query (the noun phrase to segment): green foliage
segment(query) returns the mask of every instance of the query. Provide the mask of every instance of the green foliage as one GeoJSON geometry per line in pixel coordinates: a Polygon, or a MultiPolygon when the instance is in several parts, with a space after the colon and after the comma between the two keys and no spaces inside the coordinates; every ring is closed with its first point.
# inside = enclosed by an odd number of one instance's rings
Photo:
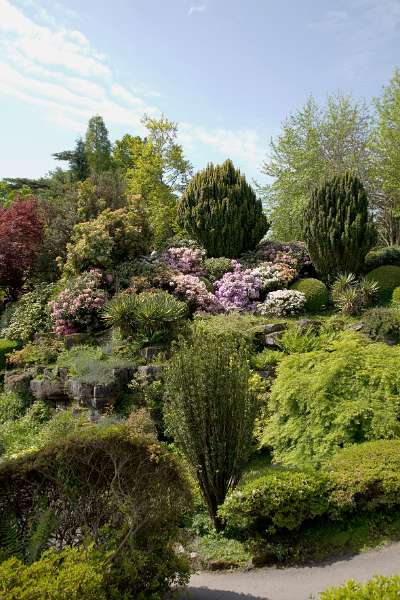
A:
{"type": "Polygon", "coordinates": [[[265,447],[272,448],[274,459],[285,464],[319,463],[333,454],[339,447],[374,439],[400,437],[399,417],[400,413],[400,377],[398,369],[400,351],[399,347],[390,347],[385,344],[369,342],[359,335],[347,333],[332,342],[330,349],[291,355],[279,363],[276,379],[272,387],[261,443],[265,447]]]}
{"type": "Polygon", "coordinates": [[[225,568],[242,568],[248,566],[251,560],[251,554],[240,541],[234,539],[230,539],[221,533],[217,533],[214,531],[197,539],[192,548],[198,555],[202,567],[206,569],[217,564],[220,569],[225,568]]]}
{"type": "Polygon", "coordinates": [[[133,200],[128,207],[115,210],[105,209],[96,219],[74,225],[71,241],[67,245],[67,259],[63,269],[66,277],[72,276],[93,267],[105,269],[111,269],[116,264],[124,260],[134,259],[148,251],[151,236],[146,215],[139,200],[133,200]]]}
{"type": "Polygon", "coordinates": [[[111,326],[120,328],[124,337],[137,336],[142,343],[167,342],[171,340],[187,316],[187,307],[185,303],[178,300],[167,292],[160,290],[156,292],[143,292],[139,294],[122,293],[114,297],[106,306],[103,315],[104,320],[111,326]]]}
{"type": "Polygon", "coordinates": [[[245,251],[254,249],[257,244],[268,230],[267,221],[262,209],[262,205],[240,171],[236,170],[232,162],[228,160],[221,165],[209,164],[205,170],[198,173],[192,179],[180,200],[178,212],[180,221],[185,230],[202,244],[210,257],[238,257],[245,251]]]}
{"type": "Polygon", "coordinates": [[[115,377],[114,373],[115,369],[132,368],[133,366],[131,362],[117,357],[110,356],[104,353],[101,348],[97,346],[77,345],[70,350],[66,350],[60,354],[57,359],[57,367],[62,368],[66,368],[70,377],[78,378],[81,383],[85,383],[89,385],[103,385],[108,384],[114,381],[115,377]]]}
{"type": "Polygon", "coordinates": [[[378,267],[371,271],[366,275],[366,279],[376,281],[379,287],[378,294],[379,301],[383,304],[386,304],[390,303],[393,291],[396,287],[400,285],[400,266],[390,265],[378,267]]]}
{"type": "Polygon", "coordinates": [[[318,596],[318,600],[397,600],[400,594],[400,576],[385,577],[376,575],[372,579],[364,583],[358,581],[350,580],[340,587],[334,588],[330,588],[323,592],[318,596]]]}
{"type": "Polygon", "coordinates": [[[379,287],[375,281],[364,278],[358,281],[352,273],[338,275],[334,281],[331,290],[332,299],[335,306],[345,315],[353,316],[359,314],[365,308],[372,304],[378,295],[379,287]]]}
{"type": "Polygon", "coordinates": [[[215,281],[220,279],[225,273],[234,271],[234,266],[231,259],[223,257],[219,257],[217,258],[209,258],[204,260],[203,263],[204,267],[207,271],[211,281],[215,281]]]}
{"type": "Polygon", "coordinates": [[[107,598],[145,599],[160,600],[174,582],[178,584],[186,583],[188,575],[187,565],[183,559],[176,556],[173,547],[176,542],[180,520],[190,506],[191,496],[186,476],[177,455],[155,441],[153,437],[140,436],[128,425],[88,426],[78,435],[72,435],[47,444],[43,450],[0,464],[0,514],[9,514],[17,520],[19,538],[30,540],[42,515],[38,509],[43,505],[56,516],[50,539],[56,539],[61,546],[66,544],[79,547],[83,542],[96,545],[96,552],[104,559],[103,584],[107,598]]]}
{"type": "Polygon", "coordinates": [[[393,290],[392,297],[392,306],[396,308],[400,308],[400,285],[393,290]]]}
{"type": "Polygon", "coordinates": [[[99,115],[95,115],[89,121],[85,141],[85,153],[90,172],[93,174],[97,174],[108,170],[111,165],[111,144],[108,137],[108,132],[102,117],[99,115]]]}
{"type": "Polygon", "coordinates": [[[250,371],[243,341],[237,336],[212,334],[200,329],[194,328],[189,340],[182,340],[175,352],[166,370],[166,394],[165,419],[167,427],[195,472],[200,489],[210,515],[216,528],[221,528],[217,513],[218,505],[222,503],[226,494],[238,481],[250,451],[254,423],[258,408],[258,403],[250,382],[250,371]]]}
{"type": "Polygon", "coordinates": [[[275,368],[285,356],[283,352],[265,349],[263,351],[257,354],[251,356],[251,364],[255,369],[260,370],[268,370],[271,368],[275,368]]]}
{"type": "Polygon", "coordinates": [[[246,535],[250,537],[260,532],[267,536],[273,534],[282,529],[289,531],[299,529],[304,522],[325,514],[328,510],[329,504],[329,479],[324,473],[304,472],[271,468],[266,474],[259,478],[239,486],[237,490],[230,493],[219,511],[221,518],[228,521],[229,529],[246,531],[246,535]]]}
{"type": "Polygon", "coordinates": [[[326,106],[320,107],[311,96],[305,105],[283,121],[281,132],[271,143],[267,161],[262,165],[262,173],[272,178],[272,182],[261,189],[275,240],[294,241],[303,239],[301,225],[310,190],[319,182],[321,178],[343,173],[348,170],[356,172],[364,181],[369,170],[373,156],[368,147],[370,136],[371,120],[367,107],[348,96],[339,94],[328,97],[326,106]]]}
{"type": "Polygon", "coordinates": [[[341,273],[351,272],[358,274],[363,266],[365,256],[375,240],[375,232],[368,213],[368,201],[366,192],[360,180],[350,172],[342,175],[338,175],[324,181],[313,190],[305,212],[304,223],[304,236],[312,262],[324,279],[330,279],[341,273]]]}
{"type": "Polygon", "coordinates": [[[24,452],[37,447],[38,441],[38,435],[44,423],[50,416],[50,408],[41,401],[36,401],[28,410],[24,415],[17,419],[9,419],[0,424],[0,454],[4,459],[24,452]]]}
{"type": "Polygon", "coordinates": [[[57,360],[58,355],[64,348],[64,343],[60,340],[49,338],[48,339],[44,338],[44,339],[27,344],[20,350],[15,351],[8,356],[8,364],[14,367],[21,367],[29,365],[45,365],[53,363],[57,360]]]}
{"type": "Polygon", "coordinates": [[[384,340],[391,339],[397,341],[400,339],[400,311],[396,308],[379,307],[366,311],[363,315],[363,331],[376,340],[384,340]]]}
{"type": "Polygon", "coordinates": [[[2,333],[5,337],[24,342],[30,341],[35,333],[48,331],[51,327],[51,323],[48,308],[48,301],[54,290],[54,284],[49,284],[41,283],[30,292],[23,294],[16,304],[8,326],[2,333]]]}
{"type": "Polygon", "coordinates": [[[0,341],[0,371],[4,370],[6,366],[6,362],[8,355],[12,353],[19,345],[18,341],[1,338],[0,341]]]}
{"type": "Polygon", "coordinates": [[[309,327],[305,328],[295,325],[285,330],[281,338],[277,342],[278,347],[287,354],[304,353],[322,349],[327,349],[332,339],[332,334],[326,333],[318,334],[313,327],[309,327]]]}
{"type": "Polygon", "coordinates": [[[393,265],[400,266],[400,246],[386,246],[382,248],[375,249],[368,252],[365,258],[365,263],[364,267],[367,272],[372,270],[380,266],[393,265]]]}
{"type": "Polygon", "coordinates": [[[21,417],[25,411],[26,407],[26,402],[20,397],[16,394],[10,391],[5,391],[0,393],[0,425],[8,421],[14,421],[21,417]]]}
{"type": "Polygon", "coordinates": [[[92,552],[68,547],[59,552],[52,550],[46,551],[39,560],[29,565],[25,565],[22,561],[15,557],[9,559],[0,564],[0,595],[3,600],[50,600],[106,600],[106,595],[103,586],[103,575],[104,565],[102,560],[92,552]]]}
{"type": "Polygon", "coordinates": [[[264,332],[266,323],[270,323],[271,319],[250,314],[244,314],[234,311],[228,314],[212,315],[199,318],[195,320],[197,327],[207,333],[218,335],[234,335],[239,336],[251,347],[258,347],[258,339],[264,332]]]}
{"type": "Polygon", "coordinates": [[[299,280],[290,286],[290,288],[303,293],[306,297],[306,301],[305,310],[308,312],[319,312],[325,309],[329,302],[329,294],[327,288],[323,282],[313,278],[307,278],[299,280]]]}

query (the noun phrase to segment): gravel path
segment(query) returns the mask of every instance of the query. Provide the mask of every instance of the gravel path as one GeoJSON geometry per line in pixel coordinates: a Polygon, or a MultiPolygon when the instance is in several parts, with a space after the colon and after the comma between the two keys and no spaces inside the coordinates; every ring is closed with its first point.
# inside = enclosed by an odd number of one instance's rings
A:
{"type": "Polygon", "coordinates": [[[371,578],[374,574],[389,575],[400,573],[400,543],[396,543],[385,546],[380,549],[371,551],[354,556],[313,566],[284,568],[268,567],[242,572],[234,572],[214,573],[204,572],[193,575],[187,590],[180,595],[181,600],[308,600],[311,595],[319,593],[328,587],[340,585],[350,578],[362,581],[371,578]]]}

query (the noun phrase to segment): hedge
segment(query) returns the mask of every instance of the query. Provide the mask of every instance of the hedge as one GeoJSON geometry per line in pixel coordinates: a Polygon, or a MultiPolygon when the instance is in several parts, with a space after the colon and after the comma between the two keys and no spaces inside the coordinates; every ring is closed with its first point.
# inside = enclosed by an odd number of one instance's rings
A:
{"type": "Polygon", "coordinates": [[[366,278],[377,282],[379,286],[378,295],[379,301],[383,304],[390,303],[393,291],[397,286],[400,286],[400,266],[391,266],[380,266],[366,274],[366,278]]]}

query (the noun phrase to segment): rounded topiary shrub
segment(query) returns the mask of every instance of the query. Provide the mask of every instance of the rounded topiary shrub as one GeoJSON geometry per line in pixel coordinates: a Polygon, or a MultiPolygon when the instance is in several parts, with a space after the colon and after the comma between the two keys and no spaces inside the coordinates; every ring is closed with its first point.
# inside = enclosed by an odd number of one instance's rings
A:
{"type": "Polygon", "coordinates": [[[326,285],[321,281],[314,278],[308,278],[299,280],[292,285],[291,288],[304,294],[306,298],[305,310],[309,312],[317,312],[326,308],[329,300],[329,294],[326,285]]]}
{"type": "Polygon", "coordinates": [[[400,308],[400,285],[393,290],[392,297],[392,305],[395,307],[400,308]]]}
{"type": "Polygon", "coordinates": [[[385,304],[391,302],[393,290],[398,286],[400,286],[400,266],[386,265],[377,268],[369,272],[366,276],[366,278],[377,282],[379,286],[378,294],[379,302],[385,304]]]}

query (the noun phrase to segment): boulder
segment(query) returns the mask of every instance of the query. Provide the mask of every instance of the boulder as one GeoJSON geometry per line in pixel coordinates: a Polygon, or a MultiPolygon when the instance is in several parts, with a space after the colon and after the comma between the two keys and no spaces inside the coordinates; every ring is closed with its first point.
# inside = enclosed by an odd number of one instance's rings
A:
{"type": "Polygon", "coordinates": [[[263,346],[266,348],[272,349],[276,349],[278,348],[277,341],[282,337],[283,333],[283,331],[277,331],[275,332],[274,332],[264,336],[263,341],[263,346]]]}
{"type": "Polygon", "coordinates": [[[29,397],[31,395],[30,386],[31,380],[35,378],[39,374],[40,370],[38,367],[32,367],[27,369],[22,370],[18,370],[6,371],[4,375],[4,389],[25,397],[29,397]]]}
{"type": "Polygon", "coordinates": [[[143,366],[138,366],[137,372],[139,379],[143,381],[143,383],[149,383],[160,380],[162,377],[163,372],[165,368],[165,365],[147,365],[143,366]]]}
{"type": "Polygon", "coordinates": [[[299,319],[296,324],[302,331],[312,330],[313,331],[317,331],[320,327],[321,323],[317,320],[316,320],[304,318],[303,319],[299,319]]]}
{"type": "Polygon", "coordinates": [[[49,379],[45,378],[41,379],[32,379],[30,383],[30,390],[33,396],[37,399],[55,403],[56,404],[60,403],[64,404],[68,402],[68,397],[65,390],[64,381],[58,378],[49,379]]]}

